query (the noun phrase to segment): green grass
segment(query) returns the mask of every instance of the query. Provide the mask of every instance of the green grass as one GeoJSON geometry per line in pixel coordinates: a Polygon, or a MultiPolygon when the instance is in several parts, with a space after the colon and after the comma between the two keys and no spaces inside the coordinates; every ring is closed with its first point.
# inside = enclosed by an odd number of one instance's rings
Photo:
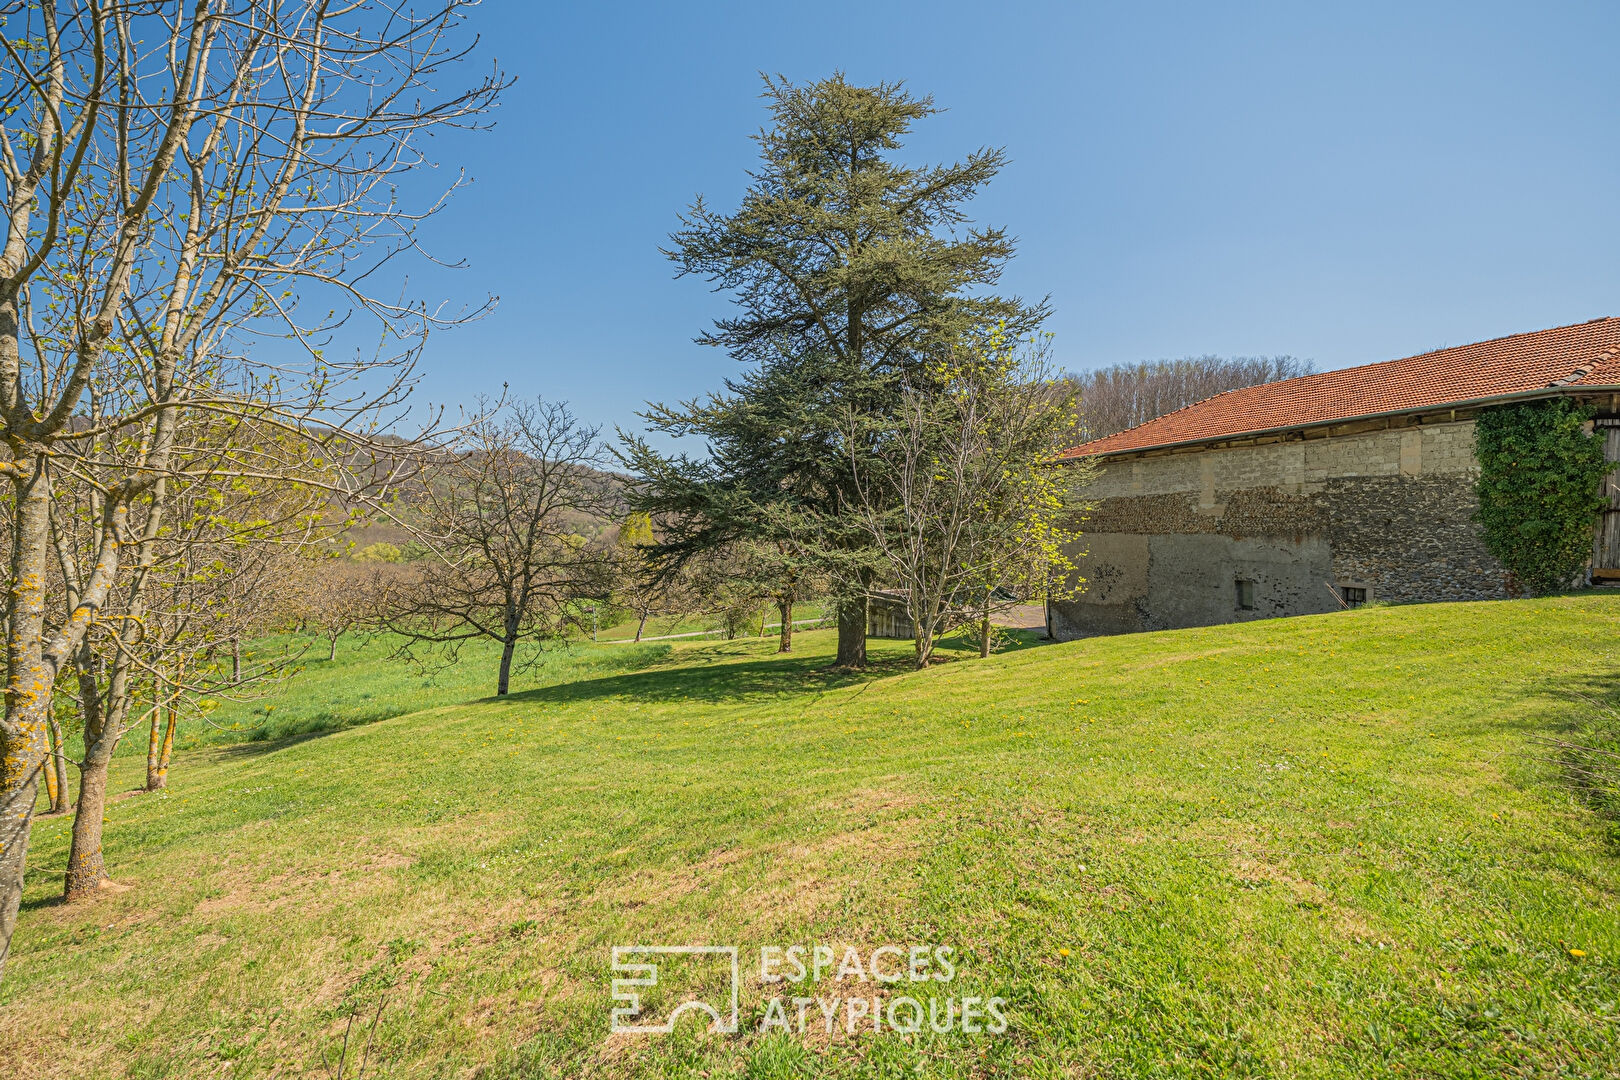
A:
{"type": "MultiPolygon", "coordinates": [[[[1060,644],[906,673],[903,642],[880,644],[881,670],[862,678],[825,673],[831,633],[806,634],[787,660],[756,641],[678,646],[635,671],[590,673],[503,700],[447,705],[314,737],[199,749],[178,757],[169,795],[132,797],[111,806],[105,846],[122,890],[72,907],[57,904],[68,823],[38,823],[23,917],[0,996],[0,1076],[326,1076],[348,1021],[373,1040],[368,1077],[552,1077],[1609,1076],[1620,1073],[1620,834],[1613,819],[1548,762],[1540,737],[1584,729],[1594,709],[1571,692],[1615,700],[1620,598],[1587,596],[1525,602],[1392,608],[1060,644]],[[932,994],[1005,996],[1012,1027],[1003,1035],[754,1035],[765,991],[754,967],[760,945],[928,943],[955,947],[958,977],[932,994]],[[711,1035],[689,1020],[668,1037],[609,1034],[609,947],[628,943],[737,944],[745,955],[741,1035],[711,1035]]],[[[822,984],[819,994],[871,997],[876,984],[822,984]]],[[[135,783],[139,761],[122,761],[120,785],[135,783]]]]}
{"type": "MultiPolygon", "coordinates": [[[[240,700],[219,699],[207,722],[187,721],[176,740],[181,750],[214,743],[275,739],[366,724],[426,709],[495,695],[500,647],[493,642],[467,642],[451,663],[430,652],[422,652],[422,664],[393,659],[394,639],[385,636],[347,635],[339,640],[335,658],[328,661],[329,643],[325,638],[290,634],[258,641],[245,657],[248,661],[288,663],[290,673],[276,682],[248,687],[240,700]]],[[[603,649],[576,642],[522,650],[513,674],[512,689],[517,692],[637,669],[669,655],[669,644],[646,643],[603,649]]],[[[144,740],[133,739],[120,746],[123,752],[146,753],[144,740]]]]}
{"type": "MultiPolygon", "coordinates": [[[[723,628],[721,618],[712,615],[657,617],[648,620],[643,632],[644,636],[656,636],[695,633],[721,634],[723,628]]],[[[825,605],[818,603],[800,603],[794,607],[793,618],[797,630],[808,630],[816,627],[806,620],[825,621],[829,616],[825,605]]],[[[600,641],[633,641],[638,624],[632,619],[601,630],[598,636],[600,641]]],[[[766,623],[774,627],[767,633],[775,633],[774,626],[780,617],[773,606],[764,610],[766,623]]],[[[753,629],[757,634],[758,624],[756,619],[753,629]]]]}

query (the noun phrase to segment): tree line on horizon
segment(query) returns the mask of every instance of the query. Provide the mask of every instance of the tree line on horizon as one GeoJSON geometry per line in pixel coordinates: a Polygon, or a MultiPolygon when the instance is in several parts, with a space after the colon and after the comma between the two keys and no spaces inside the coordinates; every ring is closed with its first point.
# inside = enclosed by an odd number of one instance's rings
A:
{"type": "Polygon", "coordinates": [[[1078,398],[1077,429],[1080,443],[1104,438],[1225,392],[1312,374],[1315,370],[1313,363],[1290,356],[1224,357],[1208,354],[1200,356],[1114,364],[1082,373],[1070,373],[1064,376],[1078,398]]]}

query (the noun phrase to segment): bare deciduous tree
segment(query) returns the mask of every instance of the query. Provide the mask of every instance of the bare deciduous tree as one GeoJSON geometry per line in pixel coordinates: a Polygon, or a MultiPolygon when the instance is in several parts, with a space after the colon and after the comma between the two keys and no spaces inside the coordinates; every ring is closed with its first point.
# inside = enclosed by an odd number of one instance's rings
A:
{"type": "Polygon", "coordinates": [[[691,575],[684,568],[665,573],[661,573],[652,554],[657,542],[650,516],[640,511],[629,514],[622,522],[611,552],[613,580],[612,598],[615,605],[627,611],[638,621],[634,641],[640,642],[649,620],[657,616],[675,617],[697,610],[701,604],[695,592],[691,575]]]}
{"type": "Polygon", "coordinates": [[[907,385],[893,426],[877,442],[874,455],[851,457],[860,501],[850,512],[864,525],[881,557],[885,578],[900,588],[913,630],[916,667],[929,664],[937,637],[976,614],[981,621],[981,654],[988,653],[988,619],[996,588],[1010,585],[1015,592],[1044,588],[1073,568],[1064,550],[1078,535],[1073,523],[1077,490],[1090,466],[1057,467],[1052,459],[1072,441],[1072,400],[1056,392],[1043,346],[1020,346],[996,332],[983,348],[962,348],[955,359],[930,369],[928,383],[907,385]]]}
{"type": "Polygon", "coordinates": [[[375,623],[381,613],[380,603],[391,585],[408,577],[411,569],[401,563],[351,559],[326,558],[300,566],[298,578],[300,595],[294,604],[301,623],[314,629],[328,642],[327,661],[336,660],[338,642],[342,636],[375,623]]]}
{"type": "Polygon", "coordinates": [[[428,472],[414,501],[420,536],[433,547],[438,558],[416,563],[416,574],[393,585],[385,595],[383,625],[405,637],[404,655],[419,646],[441,647],[453,654],[467,641],[490,640],[502,645],[496,693],[506,695],[518,643],[565,637],[580,627],[581,600],[607,594],[611,580],[609,553],[590,546],[581,533],[595,518],[614,513],[620,499],[610,476],[599,470],[605,454],[596,429],[582,425],[562,403],[535,402],[512,405],[502,413],[472,422],[458,445],[428,472]]]}
{"type": "Polygon", "coordinates": [[[415,227],[448,193],[414,199],[400,178],[423,161],[418,143],[431,129],[478,123],[505,81],[495,72],[444,94],[433,85],[468,54],[460,34],[468,0],[431,0],[421,11],[319,0],[198,0],[170,5],[133,0],[4,2],[0,42],[0,172],[5,233],[0,259],[0,472],[8,481],[7,695],[0,730],[0,972],[15,928],[32,813],[48,741],[46,714],[57,679],[104,618],[114,588],[124,590],[123,619],[106,632],[139,637],[149,571],[136,540],[163,531],[164,490],[182,471],[181,421],[186,414],[205,411],[251,431],[233,454],[208,466],[219,474],[269,482],[334,466],[338,488],[376,479],[376,472],[346,467],[411,386],[414,358],[426,332],[456,317],[403,301],[392,263],[415,248],[415,227]],[[53,492],[68,474],[98,489],[99,546],[84,559],[72,604],[52,606],[47,595],[53,492]],[[373,319],[381,347],[348,361],[326,355],[334,334],[357,313],[373,319]],[[249,358],[254,342],[270,355],[249,358]],[[299,301],[321,313],[304,318],[299,301]]]}

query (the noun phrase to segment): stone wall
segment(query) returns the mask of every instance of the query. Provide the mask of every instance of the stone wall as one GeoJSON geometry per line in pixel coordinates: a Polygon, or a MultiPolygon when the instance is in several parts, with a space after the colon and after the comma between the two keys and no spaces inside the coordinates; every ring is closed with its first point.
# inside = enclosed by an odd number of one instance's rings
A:
{"type": "Polygon", "coordinates": [[[1504,571],[1483,546],[1474,515],[1473,423],[1467,420],[1381,430],[1346,431],[1324,437],[1105,460],[1088,494],[1096,508],[1084,521],[1077,562],[1088,584],[1073,600],[1052,602],[1049,620],[1058,638],[1197,625],[1336,610],[1339,604],[1329,586],[1366,589],[1368,599],[1395,603],[1504,597],[1504,571]],[[1239,582],[1246,582],[1247,608],[1240,606],[1239,582]]]}

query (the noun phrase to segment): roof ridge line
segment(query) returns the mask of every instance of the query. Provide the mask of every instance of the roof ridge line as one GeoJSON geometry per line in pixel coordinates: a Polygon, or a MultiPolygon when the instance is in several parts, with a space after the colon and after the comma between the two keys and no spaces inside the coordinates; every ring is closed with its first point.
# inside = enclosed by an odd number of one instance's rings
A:
{"type": "MultiPolygon", "coordinates": [[[[1139,436],[1138,444],[1120,450],[1179,444],[1183,430],[1206,426],[1184,420],[1180,415],[1196,409],[1213,409],[1216,416],[1226,413],[1225,425],[1236,419],[1260,420],[1258,415],[1244,418],[1241,404],[1228,409],[1214,403],[1226,396],[1253,397],[1252,406],[1261,413],[1284,411],[1321,415],[1328,409],[1357,409],[1369,387],[1410,387],[1419,399],[1439,393],[1465,391],[1455,398],[1433,397],[1423,408],[1441,401],[1481,400],[1476,392],[1517,382],[1517,393],[1532,392],[1539,383],[1521,381],[1540,372],[1542,390],[1574,386],[1620,359],[1620,342],[1615,334],[1620,317],[1603,316],[1576,323],[1516,333],[1411,355],[1223,390],[1118,432],[1087,440],[1063,454],[1073,458],[1077,450],[1103,443],[1131,442],[1132,432],[1139,436]],[[1305,383],[1324,382],[1322,391],[1314,393],[1305,383]],[[1313,399],[1324,409],[1313,409],[1304,404],[1313,399]],[[1595,343],[1603,347],[1584,354],[1595,343]]],[[[1251,429],[1235,429],[1202,437],[1229,437],[1251,429]]],[[[1385,394],[1376,397],[1412,400],[1413,394],[1385,394]]],[[[1302,415],[1297,423],[1316,423],[1302,415]]],[[[1374,410],[1366,415],[1381,415],[1387,410],[1374,410]]],[[[1419,407],[1416,400],[1404,408],[1419,407]]]]}

